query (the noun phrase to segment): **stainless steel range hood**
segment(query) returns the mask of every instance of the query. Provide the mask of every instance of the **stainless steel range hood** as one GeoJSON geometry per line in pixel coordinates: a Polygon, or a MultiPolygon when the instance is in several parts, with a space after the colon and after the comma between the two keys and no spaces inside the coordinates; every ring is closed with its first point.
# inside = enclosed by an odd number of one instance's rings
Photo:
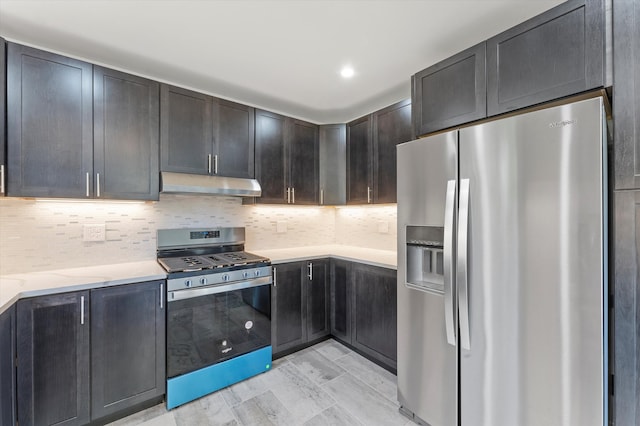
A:
{"type": "Polygon", "coordinates": [[[191,194],[214,195],[249,197],[257,197],[261,196],[261,188],[256,179],[249,179],[181,173],[167,172],[161,172],[161,193],[191,194]]]}

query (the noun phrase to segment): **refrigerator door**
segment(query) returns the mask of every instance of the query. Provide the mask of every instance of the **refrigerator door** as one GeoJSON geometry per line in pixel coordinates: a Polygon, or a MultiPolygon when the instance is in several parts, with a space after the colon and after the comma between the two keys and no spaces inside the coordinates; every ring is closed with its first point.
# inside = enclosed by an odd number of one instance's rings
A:
{"type": "Polygon", "coordinates": [[[537,111],[460,130],[460,195],[458,279],[461,349],[460,347],[461,425],[510,426],[601,426],[606,423],[605,340],[606,261],[604,243],[603,106],[600,97],[568,105],[537,111]],[[467,251],[463,245],[465,221],[467,226],[467,251]],[[468,179],[468,198],[462,188],[468,179]],[[468,218],[464,208],[468,199],[468,218]]]}
{"type": "Polygon", "coordinates": [[[398,398],[403,412],[409,416],[414,415],[433,426],[457,426],[457,360],[455,307],[453,290],[455,270],[453,262],[457,168],[457,131],[401,144],[397,147],[398,175],[398,288],[397,292],[398,314],[398,398]],[[453,344],[446,343],[448,338],[453,344]]]}

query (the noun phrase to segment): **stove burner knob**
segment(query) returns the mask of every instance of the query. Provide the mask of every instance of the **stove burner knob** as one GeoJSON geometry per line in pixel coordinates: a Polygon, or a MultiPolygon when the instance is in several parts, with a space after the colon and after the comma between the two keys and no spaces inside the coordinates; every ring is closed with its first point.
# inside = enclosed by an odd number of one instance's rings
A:
{"type": "Polygon", "coordinates": [[[206,285],[207,283],[207,278],[205,277],[201,278],[200,279],[200,284],[202,285],[206,285]]]}
{"type": "Polygon", "coordinates": [[[260,276],[261,272],[260,270],[256,270],[255,272],[255,276],[258,277],[260,276]]]}
{"type": "Polygon", "coordinates": [[[192,286],[192,282],[189,278],[188,280],[185,280],[184,285],[188,288],[192,286]]]}
{"type": "Polygon", "coordinates": [[[229,281],[229,276],[228,274],[224,274],[222,277],[222,280],[226,282],[227,281],[229,281]]]}
{"type": "Polygon", "coordinates": [[[246,272],[246,270],[243,274],[243,276],[245,279],[249,277],[249,272],[246,272]]]}

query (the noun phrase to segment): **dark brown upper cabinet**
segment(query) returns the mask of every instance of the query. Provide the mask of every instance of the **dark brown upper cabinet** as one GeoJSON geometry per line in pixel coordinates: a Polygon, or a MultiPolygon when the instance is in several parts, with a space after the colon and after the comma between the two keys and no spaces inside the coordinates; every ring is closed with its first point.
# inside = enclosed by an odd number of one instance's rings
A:
{"type": "Polygon", "coordinates": [[[396,145],[413,139],[411,108],[411,100],[405,100],[353,121],[347,124],[347,204],[396,203],[396,145]]]}
{"type": "Polygon", "coordinates": [[[492,38],[487,41],[487,114],[491,116],[526,107],[604,86],[606,77],[605,60],[605,0],[569,0],[492,38]]]}
{"type": "Polygon", "coordinates": [[[158,83],[149,80],[24,46],[8,43],[8,159],[7,172],[8,196],[158,200],[158,144],[159,94],[158,83]]]}
{"type": "Polygon", "coordinates": [[[255,115],[254,108],[226,100],[220,99],[214,102],[214,153],[215,157],[214,170],[217,175],[242,178],[253,178],[255,173],[254,168],[255,133],[255,115]]]}
{"type": "Polygon", "coordinates": [[[154,81],[110,69],[94,66],[94,169],[95,177],[93,190],[96,198],[117,199],[159,200],[159,84],[154,81]]]}
{"type": "Polygon", "coordinates": [[[254,174],[254,109],[250,107],[181,88],[163,84],[161,88],[161,171],[246,178],[252,178],[254,174]]]}
{"type": "Polygon", "coordinates": [[[367,204],[373,202],[372,194],[373,190],[373,179],[371,171],[372,155],[372,115],[366,115],[347,124],[347,204],[367,204]]]}
{"type": "Polygon", "coordinates": [[[319,205],[344,205],[346,202],[346,124],[320,125],[319,136],[319,190],[320,188],[319,201],[319,205]]]}
{"type": "Polygon", "coordinates": [[[317,125],[276,114],[268,111],[256,110],[256,145],[255,149],[256,177],[262,188],[262,197],[255,199],[258,203],[281,204],[318,204],[318,170],[319,154],[318,141],[319,129],[317,125]]]}
{"type": "Polygon", "coordinates": [[[8,42],[7,47],[7,194],[11,196],[86,198],[92,196],[91,185],[93,174],[93,77],[91,64],[40,50],[8,42]]]}
{"type": "Polygon", "coordinates": [[[0,37],[0,196],[6,195],[6,126],[6,47],[5,40],[0,37]]]}
{"type": "Polygon", "coordinates": [[[486,44],[483,42],[438,63],[414,75],[412,79],[412,100],[415,129],[415,133],[419,136],[486,117],[486,44]]]}
{"type": "Polygon", "coordinates": [[[413,139],[411,108],[411,100],[405,100],[373,113],[373,198],[375,203],[395,203],[397,198],[396,179],[396,145],[413,139]]]}
{"type": "Polygon", "coordinates": [[[615,119],[614,134],[614,173],[615,189],[640,189],[640,3],[636,0],[616,0],[613,10],[613,77],[614,81],[613,92],[613,115],[615,119]]]}
{"type": "Polygon", "coordinates": [[[203,94],[180,88],[161,84],[161,129],[160,133],[161,147],[161,171],[201,174],[210,174],[212,161],[213,103],[213,98],[203,94]]]}

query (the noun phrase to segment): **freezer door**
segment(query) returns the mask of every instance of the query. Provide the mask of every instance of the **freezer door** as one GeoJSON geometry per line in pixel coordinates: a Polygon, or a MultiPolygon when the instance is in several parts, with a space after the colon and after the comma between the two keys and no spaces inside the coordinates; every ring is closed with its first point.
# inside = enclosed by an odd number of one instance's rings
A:
{"type": "Polygon", "coordinates": [[[453,261],[453,250],[457,165],[457,132],[451,132],[399,145],[397,149],[398,172],[398,287],[397,292],[398,314],[398,397],[402,410],[408,414],[413,414],[432,426],[457,426],[457,360],[455,307],[453,303],[453,285],[454,265],[446,263],[445,254],[453,261]],[[449,338],[453,344],[447,344],[447,327],[449,332],[449,338]]]}
{"type": "Polygon", "coordinates": [[[606,423],[605,352],[604,340],[606,312],[603,308],[606,289],[604,234],[603,154],[603,100],[596,98],[572,104],[529,113],[464,129],[460,133],[460,196],[458,276],[460,326],[461,426],[510,426],[601,426],[606,423]],[[468,217],[464,212],[468,199],[468,217]]]}

